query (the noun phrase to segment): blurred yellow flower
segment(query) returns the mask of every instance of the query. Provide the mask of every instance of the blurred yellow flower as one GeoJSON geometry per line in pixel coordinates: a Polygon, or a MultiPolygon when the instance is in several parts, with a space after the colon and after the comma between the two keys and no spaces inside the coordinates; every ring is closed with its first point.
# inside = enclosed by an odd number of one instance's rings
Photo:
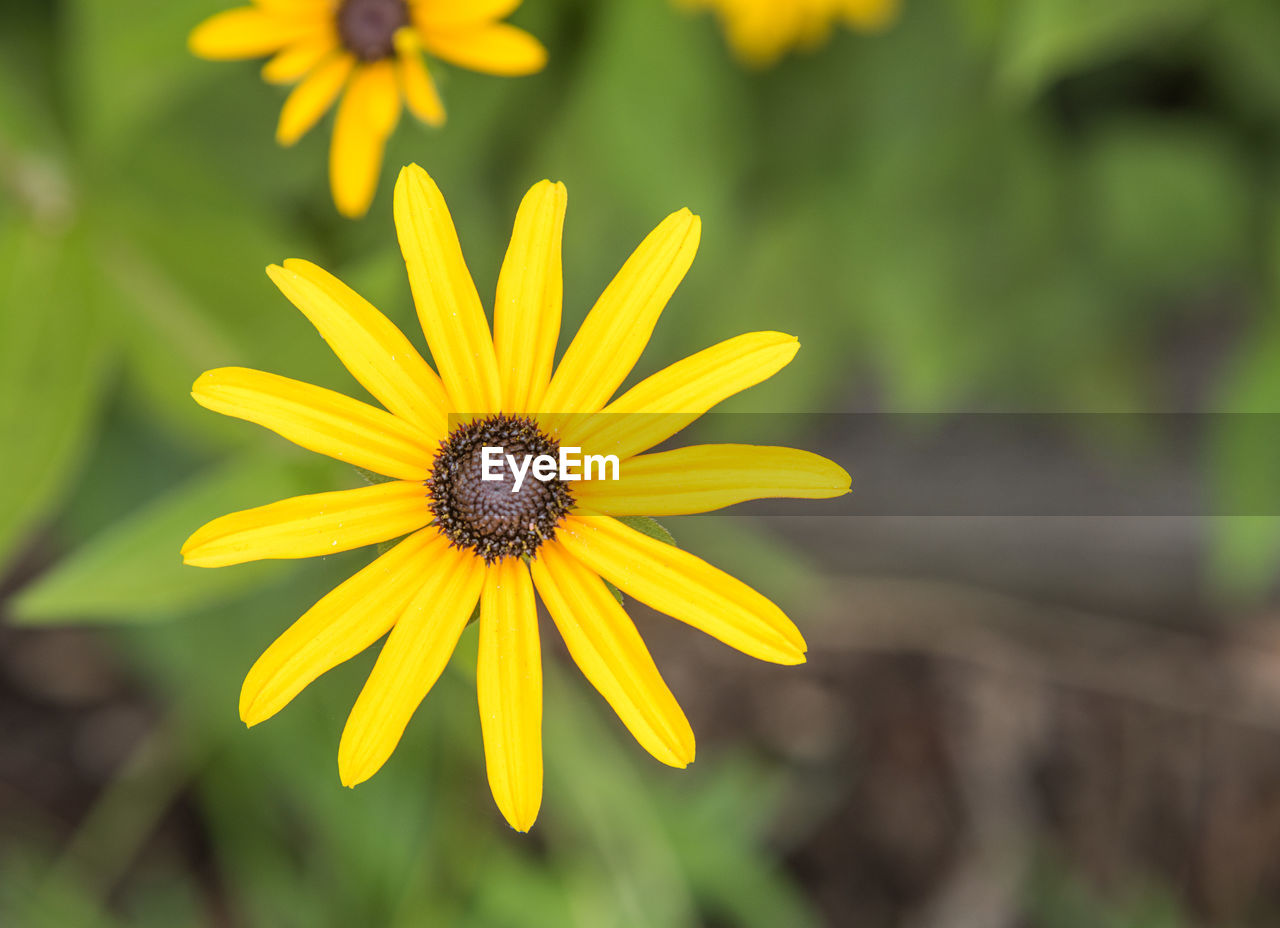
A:
{"type": "Polygon", "coordinates": [[[392,754],[411,716],[441,673],[479,601],[477,690],[488,777],[498,807],[514,829],[527,831],[537,815],[542,795],[542,676],[534,591],[540,596],[577,664],[644,748],[663,763],[682,768],[694,759],[694,734],[634,626],[607,584],[754,657],[786,665],[804,662],[805,644],[797,628],[771,601],[717,568],[628,524],[625,517],[703,512],[762,497],[830,498],[849,491],[849,474],[823,457],[792,448],[709,444],[644,455],[726,397],[762,381],[789,363],[799,347],[795,338],[774,331],[745,334],[705,349],[652,375],[609,402],[638,359],[662,311],[695,257],[701,224],[687,209],[670,215],[640,244],[602,294],[552,373],[562,314],[561,243],[566,201],[564,185],[541,181],[524,196],[498,280],[492,335],[444,199],[432,179],[416,165],[403,169],[395,189],[393,214],[418,314],[438,375],[390,321],[344,284],[313,264],[293,259],[267,269],[272,280],[318,329],[342,362],[383,408],[278,375],[240,368],[210,370],[195,381],[193,397],[210,410],[258,423],[302,446],[391,478],[371,486],[293,498],[215,519],[195,532],[181,549],[187,564],[211,568],[259,559],[319,556],[408,536],[320,600],[270,646],[249,672],[241,693],[240,716],[250,726],[272,717],[315,678],[387,635],[382,651],[346,723],[337,756],[341,781],[351,787],[372,776],[392,754]],[[554,455],[561,446],[613,453],[622,461],[617,480],[484,479],[482,448],[554,455]]]}
{"type": "Polygon", "coordinates": [[[385,144],[399,121],[402,100],[414,116],[431,126],[443,125],[446,113],[424,60],[424,53],[462,68],[502,76],[526,75],[540,70],[546,63],[546,50],[532,35],[499,21],[517,8],[522,0],[259,0],[212,16],[194,29],[188,41],[192,53],[210,60],[235,60],[272,55],[261,71],[267,82],[296,85],[285,101],[275,134],[280,145],[293,145],[339,100],[330,150],[329,175],[334,202],[341,213],[354,219],[366,213],[375,193],[385,144]]]}
{"type": "Polygon", "coordinates": [[[693,10],[711,10],[719,17],[729,45],[742,63],[754,67],[766,67],[775,63],[791,49],[811,49],[826,41],[833,27],[839,22],[861,31],[873,31],[887,27],[896,16],[900,0],[676,0],[680,5],[693,10]]]}

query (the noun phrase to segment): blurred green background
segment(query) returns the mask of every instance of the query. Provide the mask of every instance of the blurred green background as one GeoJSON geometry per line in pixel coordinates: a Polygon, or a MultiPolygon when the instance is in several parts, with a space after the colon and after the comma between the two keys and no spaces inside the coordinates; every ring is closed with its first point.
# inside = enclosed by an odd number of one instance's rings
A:
{"type": "MultiPolygon", "coordinates": [[[[991,528],[715,517],[672,521],[680,543],[772,594],[806,631],[813,660],[803,668],[760,667],[634,609],[699,737],[698,763],[679,773],[649,760],[555,646],[547,646],[546,798],[529,837],[508,831],[487,797],[474,699],[474,629],[384,771],[354,792],[337,783],[336,740],[372,654],[327,675],[273,721],[247,733],[235,717],[242,674],[271,639],[369,553],[205,571],[180,566],[178,544],[209,517],[286,496],[358,484],[351,471],[195,406],[187,391],[201,370],[227,364],[257,367],[349,391],[355,384],[262,273],[266,264],[303,256],[338,274],[412,333],[416,325],[391,222],[390,185],[401,163],[422,163],[445,191],[481,294],[491,294],[519,196],[543,176],[567,183],[564,343],[631,248],[667,213],[686,205],[704,218],[703,246],[634,377],[743,330],[785,329],[805,347],[791,367],[725,408],[766,412],[1019,410],[1084,412],[1275,411],[1280,394],[1280,4],[1257,0],[905,0],[902,21],[882,36],[838,32],[827,46],[756,74],[736,67],[710,17],[685,15],[663,0],[529,0],[512,18],[550,48],[546,72],[514,81],[437,68],[450,122],[441,132],[402,121],[370,216],[355,224],[334,213],[325,178],[329,120],[289,151],[271,139],[284,90],[262,84],[254,65],[198,62],[184,48],[189,28],[225,5],[213,0],[6,0],[0,15],[0,924],[16,926],[808,926],[1268,926],[1280,919],[1280,681],[1272,608],[1280,533],[1266,516],[1152,522],[1140,533],[1010,536],[1044,558],[998,575],[964,558],[991,528]]],[[[1227,416],[1198,438],[1205,493],[1223,499],[1274,492],[1280,446],[1227,416]]],[[[1099,466],[1143,466],[1142,449],[1108,448],[1099,466]]],[[[841,449],[840,436],[806,434],[798,419],[796,444],[841,449]]]]}

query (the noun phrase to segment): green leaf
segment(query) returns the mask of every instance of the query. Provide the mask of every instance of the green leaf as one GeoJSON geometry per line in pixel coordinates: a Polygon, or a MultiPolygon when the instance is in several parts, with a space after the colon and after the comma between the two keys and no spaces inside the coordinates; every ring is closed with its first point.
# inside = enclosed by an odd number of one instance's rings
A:
{"type": "Polygon", "coordinates": [[[63,154],[64,143],[58,126],[55,109],[56,95],[51,86],[51,74],[46,66],[52,58],[46,23],[40,22],[41,16],[26,18],[23,13],[30,15],[32,11],[29,7],[8,17],[0,41],[0,126],[5,127],[0,139],[0,153],[5,161],[5,186],[21,187],[25,165],[11,161],[18,153],[55,152],[63,154]]]}
{"type": "Polygon", "coordinates": [[[713,775],[702,774],[695,790],[690,790],[677,812],[669,801],[661,807],[689,882],[704,910],[723,917],[717,920],[745,928],[770,928],[780,925],[802,928],[819,925],[819,918],[800,887],[792,882],[770,853],[768,836],[783,800],[784,779],[746,756],[718,758],[713,775]]]}
{"type": "Polygon", "coordinates": [[[1180,29],[1188,28],[1206,8],[1205,0],[1026,0],[1011,4],[1004,39],[1005,50],[999,77],[1006,91],[1017,99],[1027,100],[1046,85],[1071,71],[1100,63],[1145,45],[1155,45],[1180,29]]]}
{"type": "Polygon", "coordinates": [[[663,819],[663,807],[654,789],[662,780],[647,758],[637,765],[642,752],[626,742],[626,732],[594,699],[588,699],[578,680],[571,683],[566,669],[550,661],[544,669],[544,739],[555,748],[546,753],[546,799],[541,822],[558,870],[565,874],[583,924],[621,928],[661,925],[682,926],[696,924],[696,903],[663,819]]]}
{"type": "Polygon", "coordinates": [[[76,874],[52,865],[39,848],[43,842],[11,840],[12,846],[0,864],[0,922],[34,928],[63,928],[68,925],[77,928],[124,928],[108,913],[97,889],[76,874]]]}
{"type": "Polygon", "coordinates": [[[212,438],[222,447],[247,433],[242,428],[198,408],[188,397],[192,381],[204,370],[223,365],[248,365],[348,391],[350,380],[334,382],[346,374],[311,326],[274,288],[262,269],[268,262],[282,258],[276,227],[259,208],[238,193],[215,193],[219,181],[190,163],[162,171],[159,167],[144,178],[133,176],[95,200],[94,219],[103,261],[115,286],[114,315],[127,338],[129,384],[170,424],[210,447],[212,438]]]}
{"type": "Polygon", "coordinates": [[[1206,37],[1208,50],[1211,54],[1215,84],[1226,90],[1233,112],[1246,112],[1254,119],[1271,121],[1280,105],[1280,57],[1274,52],[1280,44],[1280,6],[1272,0],[1233,0],[1228,4],[1220,4],[1206,37]]]}
{"type": "Polygon", "coordinates": [[[660,523],[651,517],[643,516],[619,516],[618,520],[629,527],[659,541],[678,547],[677,543],[673,535],[660,523]]]}
{"type": "Polygon", "coordinates": [[[179,550],[185,538],[203,523],[225,513],[318,489],[313,478],[314,470],[295,460],[255,453],[200,475],[97,536],[19,593],[11,605],[16,620],[26,624],[52,624],[83,621],[144,621],[173,616],[240,595],[281,575],[279,566],[259,563],[212,569],[184,566],[179,550]]]}
{"type": "Polygon", "coordinates": [[[190,398],[191,383],[206,369],[245,360],[236,342],[169,273],[167,268],[121,237],[117,226],[108,234],[98,233],[113,320],[123,334],[122,347],[125,353],[125,382],[131,394],[143,400],[149,413],[159,418],[167,428],[178,431],[203,446],[218,447],[244,441],[246,433],[240,424],[202,409],[190,398]]]}
{"type": "Polygon", "coordinates": [[[1218,425],[1210,439],[1211,485],[1217,511],[1229,514],[1211,520],[1210,579],[1222,592],[1239,597],[1256,597],[1264,594],[1280,574],[1280,485],[1275,477],[1280,471],[1280,444],[1275,439],[1275,426],[1280,419],[1280,327],[1274,324],[1251,336],[1249,349],[1236,363],[1219,398],[1219,407],[1227,411],[1213,420],[1218,425]]]}
{"type": "Polygon", "coordinates": [[[202,64],[186,48],[186,35],[204,16],[217,11],[205,4],[155,3],[150,0],[71,0],[64,9],[66,46],[61,59],[70,71],[70,97],[74,101],[77,135],[95,155],[109,149],[116,151],[133,142],[146,143],[136,133],[148,117],[161,111],[200,74],[202,64]]]}
{"type": "Polygon", "coordinates": [[[1138,121],[1131,118],[1100,129],[1092,140],[1084,163],[1091,224],[1089,239],[1097,248],[1107,271],[1117,280],[1157,296],[1179,296],[1188,289],[1234,276],[1248,251],[1251,195],[1244,163],[1212,126],[1183,120],[1174,125],[1154,120],[1138,121]]]}
{"type": "Polygon", "coordinates": [[[98,415],[113,347],[96,314],[90,266],[77,234],[42,230],[33,222],[0,229],[0,398],[0,532],[0,563],[4,562],[25,533],[59,505],[85,455],[98,415]]]}
{"type": "Polygon", "coordinates": [[[572,189],[611,203],[611,210],[597,212],[598,218],[607,221],[630,206],[646,218],[666,203],[673,209],[685,204],[705,215],[725,205],[744,170],[744,158],[750,151],[747,135],[747,107],[735,92],[739,72],[728,63],[717,38],[708,30],[683,29],[679,12],[664,3],[603,4],[595,17],[577,77],[568,84],[567,103],[554,117],[562,123],[545,136],[552,161],[571,173],[572,189]],[[657,57],[634,55],[636,46],[654,49],[657,57]]]}
{"type": "Polygon", "coordinates": [[[1274,582],[1280,570],[1280,516],[1220,516],[1210,521],[1210,550],[1209,573],[1212,584],[1220,592],[1230,597],[1252,599],[1264,594],[1274,582]]]}

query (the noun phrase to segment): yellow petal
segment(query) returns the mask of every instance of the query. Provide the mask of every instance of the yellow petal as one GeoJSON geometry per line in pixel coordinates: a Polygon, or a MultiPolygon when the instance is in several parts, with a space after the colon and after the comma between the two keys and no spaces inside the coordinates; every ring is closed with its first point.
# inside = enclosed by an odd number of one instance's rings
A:
{"type": "Polygon", "coordinates": [[[537,590],[562,636],[571,655],[588,680],[609,703],[639,743],[659,761],[682,769],[695,759],[695,739],[687,719],[662,678],[632,620],[600,579],[553,541],[543,543],[530,567],[537,590]]]}
{"type": "Polygon", "coordinates": [[[898,0],[845,0],[841,6],[845,21],[852,27],[865,31],[874,31],[886,28],[893,23],[897,16],[899,4],[898,0]]]}
{"type": "Polygon", "coordinates": [[[220,517],[199,528],[183,545],[182,552],[186,564],[202,567],[218,567],[261,559],[314,557],[340,552],[399,537],[425,526],[433,518],[422,482],[393,481],[361,488],[300,496],[220,517]]]}
{"type": "Polygon", "coordinates": [[[504,23],[492,23],[483,26],[450,30],[432,29],[421,34],[423,46],[431,54],[458,67],[498,76],[523,76],[540,71],[546,64],[547,52],[544,46],[528,32],[504,23]]]}
{"type": "Polygon", "coordinates": [[[454,224],[438,187],[423,169],[414,164],[402,169],[395,188],[394,211],[397,232],[420,322],[455,412],[481,414],[499,411],[502,393],[492,339],[479,297],[464,259],[454,224]]]}
{"type": "Polygon", "coordinates": [[[541,404],[543,410],[559,413],[590,413],[601,409],[629,373],[647,344],[657,319],[694,259],[700,235],[700,220],[685,208],[666,218],[631,255],[597,301],[564,354],[541,404]]]}
{"type": "Polygon", "coordinates": [[[507,557],[486,571],[485,587],[482,593],[477,664],[477,692],[488,779],[496,804],[513,829],[526,833],[536,819],[541,802],[543,778],[542,745],[542,674],[535,599],[529,573],[522,560],[507,557]]]}
{"type": "Polygon", "coordinates": [[[510,412],[535,411],[550,379],[561,319],[563,289],[562,276],[562,233],[567,200],[565,185],[544,180],[532,187],[520,204],[508,249],[498,279],[494,316],[494,343],[503,390],[503,410],[510,412]]]}
{"type": "Polygon", "coordinates": [[[291,91],[282,108],[277,127],[276,138],[278,143],[285,146],[292,145],[313,126],[328,110],[341,92],[354,68],[355,58],[346,52],[325,59],[291,91]]]}
{"type": "Polygon", "coordinates": [[[838,0],[808,0],[804,3],[791,0],[787,3],[722,4],[718,10],[727,40],[739,60],[748,66],[763,67],[775,63],[782,54],[793,48],[812,48],[819,44],[829,35],[838,0]]]}
{"type": "Polygon", "coordinates": [[[229,367],[208,371],[195,381],[191,395],[205,408],[261,425],[302,447],[390,477],[407,480],[424,480],[429,474],[434,452],[431,438],[415,426],[384,411],[329,390],[273,374],[242,368],[229,367]]]}
{"type": "Polygon", "coordinates": [[[386,142],[398,122],[401,106],[394,66],[390,58],[358,66],[337,111],[330,151],[330,182],[335,204],[339,212],[349,218],[359,218],[366,213],[375,193],[386,142]]]}
{"type": "Polygon", "coordinates": [[[429,31],[434,28],[451,28],[484,23],[504,18],[520,6],[521,0],[413,0],[411,5],[414,21],[422,32],[429,31]]]}
{"type": "Polygon", "coordinates": [[[437,127],[444,125],[446,116],[445,111],[434,82],[427,71],[415,33],[411,29],[403,28],[395,33],[394,41],[397,52],[397,68],[400,84],[407,106],[413,115],[430,126],[437,127]]]}
{"type": "Polygon", "coordinates": [[[592,515],[567,517],[557,530],[556,539],[571,554],[635,599],[690,625],[755,658],[782,664],[803,663],[805,644],[798,630],[776,605],[740,581],[691,554],[647,536],[609,517],[592,515]]]}
{"type": "Polygon", "coordinates": [[[322,18],[328,21],[332,20],[331,12],[333,4],[332,0],[253,0],[254,5],[275,14],[299,18],[303,17],[322,18]]]}
{"type": "Polygon", "coordinates": [[[726,398],[768,378],[788,364],[800,348],[796,338],[775,331],[743,334],[689,356],[641,381],[596,415],[574,416],[563,419],[563,440],[569,444],[591,449],[592,453],[613,453],[622,459],[641,452],[672,436],[726,398]]]}
{"type": "Polygon", "coordinates": [[[288,259],[283,266],[268,266],[267,274],[291,302],[305,314],[353,376],[392,413],[415,424],[436,443],[447,434],[448,401],[440,381],[402,332],[383,314],[333,275],[306,260],[288,259]]]}
{"type": "Polygon", "coordinates": [[[439,559],[448,549],[448,542],[432,528],[411,535],[324,596],[273,643],[255,663],[245,679],[240,698],[240,717],[250,727],[272,717],[317,677],[365,649],[389,630],[439,559]]]}
{"type": "Polygon", "coordinates": [[[316,31],[316,23],[306,18],[283,16],[252,6],[245,6],[217,13],[196,26],[188,38],[189,49],[196,56],[211,60],[235,60],[273,54],[285,46],[316,31]]]}
{"type": "Polygon", "coordinates": [[[485,574],[483,561],[460,548],[437,548],[420,576],[422,585],[392,629],[374,667],[349,716],[339,746],[338,760],[341,783],[355,787],[378,771],[393,752],[415,710],[443,671],[479,598],[485,574]]]}
{"type": "Polygon", "coordinates": [[[575,484],[574,493],[579,504],[592,511],[614,516],[631,515],[664,516],[707,512],[749,500],[780,497],[818,499],[841,496],[849,491],[851,480],[846,470],[823,457],[803,450],[781,447],[723,444],[694,446],[632,458],[619,467],[619,480],[588,480],[575,484]]]}
{"type": "MultiPolygon", "coordinates": [[[[298,81],[308,74],[338,48],[337,36],[330,30],[302,40],[297,41],[284,48],[263,65],[261,73],[264,80],[270,83],[287,84],[298,81]]],[[[321,110],[321,114],[332,103],[331,99],[321,110]]]]}

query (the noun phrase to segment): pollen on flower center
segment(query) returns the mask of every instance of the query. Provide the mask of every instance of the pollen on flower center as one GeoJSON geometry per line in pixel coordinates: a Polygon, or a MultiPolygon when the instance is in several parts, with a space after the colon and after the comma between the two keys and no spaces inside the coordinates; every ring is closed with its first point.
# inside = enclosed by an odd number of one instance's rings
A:
{"type": "Polygon", "coordinates": [[[559,446],[528,417],[496,414],[456,427],[442,443],[427,483],[434,523],[455,546],[470,548],[488,563],[509,556],[532,556],[544,540],[554,536],[556,526],[575,501],[566,484],[556,477],[545,481],[528,477],[514,493],[515,478],[508,468],[503,468],[501,480],[483,480],[483,448],[496,447],[520,461],[527,455],[558,455],[559,446]]]}
{"type": "Polygon", "coordinates": [[[394,53],[394,36],[397,30],[409,23],[408,12],[404,0],[342,0],[337,12],[337,28],[342,44],[350,51],[362,60],[373,61],[389,57],[394,53]]]}

